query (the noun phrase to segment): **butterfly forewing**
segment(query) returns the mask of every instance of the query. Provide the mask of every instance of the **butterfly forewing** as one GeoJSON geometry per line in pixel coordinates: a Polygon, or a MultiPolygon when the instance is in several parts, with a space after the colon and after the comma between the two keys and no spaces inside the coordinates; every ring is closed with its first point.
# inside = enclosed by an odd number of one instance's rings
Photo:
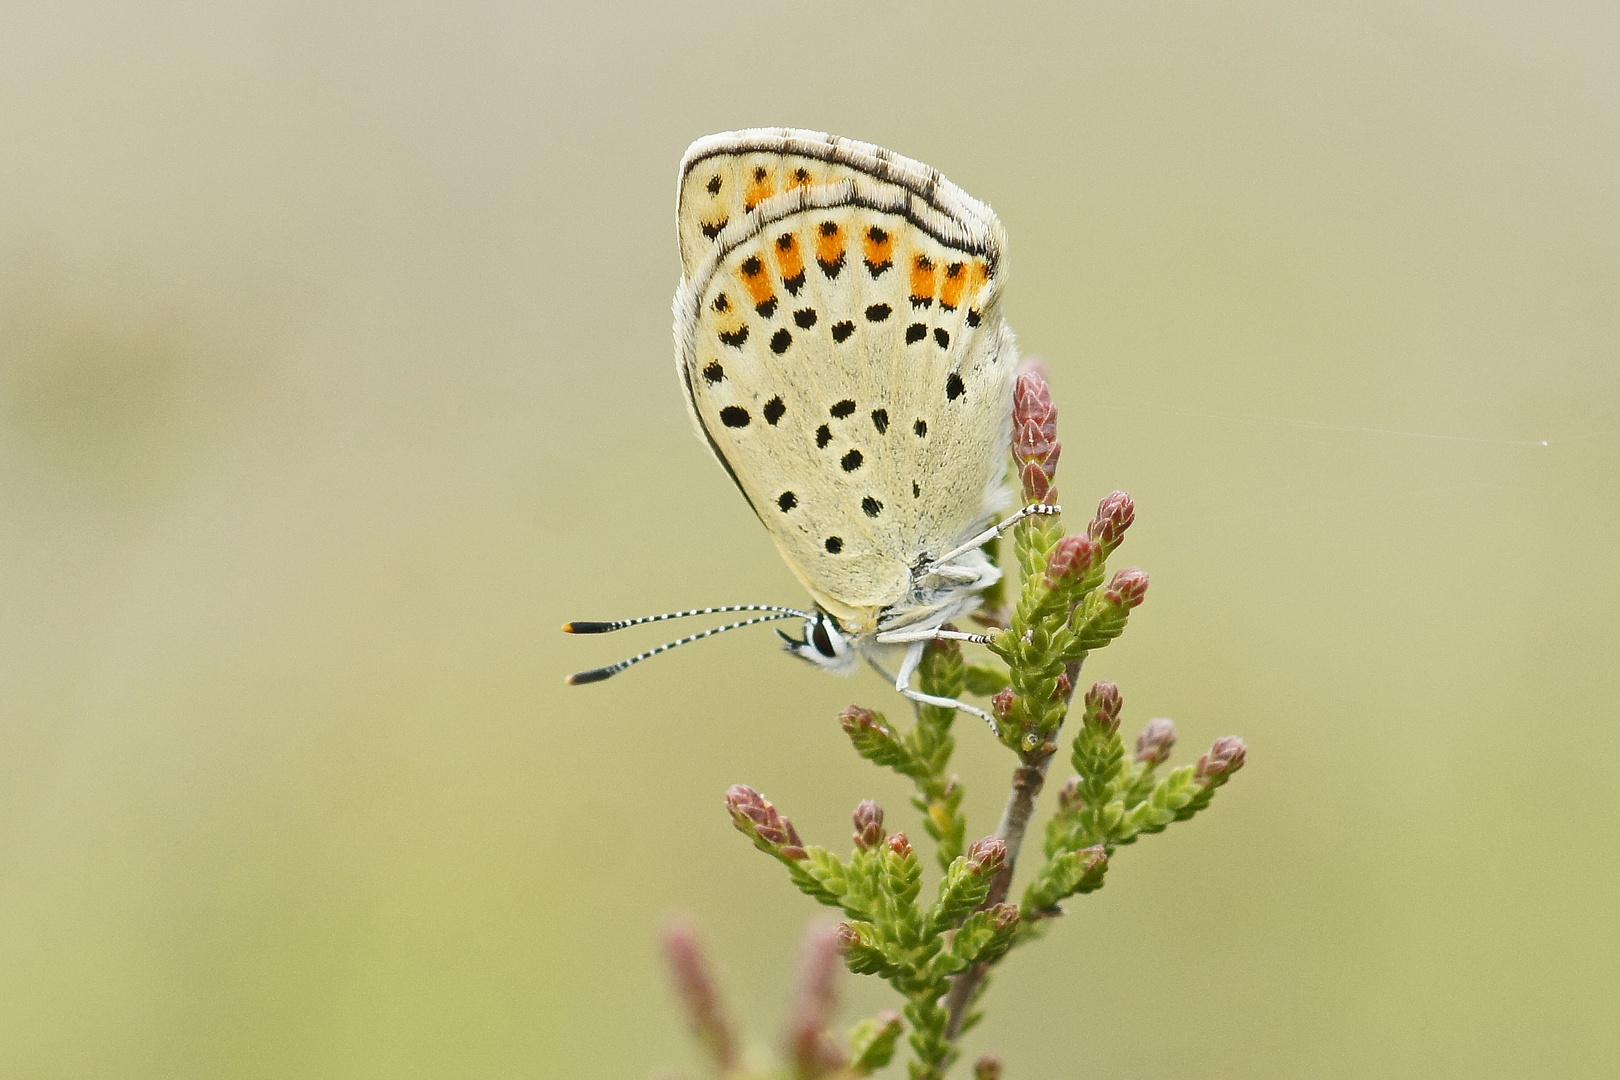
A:
{"type": "Polygon", "coordinates": [[[1003,240],[994,215],[924,166],[863,144],[812,133],[773,130],[714,137],[696,143],[683,163],[679,225],[685,274],[675,302],[678,362],[698,426],[808,589],[833,614],[858,621],[905,598],[914,566],[965,539],[991,515],[1004,466],[1016,356],[1000,315],[1003,240]]]}

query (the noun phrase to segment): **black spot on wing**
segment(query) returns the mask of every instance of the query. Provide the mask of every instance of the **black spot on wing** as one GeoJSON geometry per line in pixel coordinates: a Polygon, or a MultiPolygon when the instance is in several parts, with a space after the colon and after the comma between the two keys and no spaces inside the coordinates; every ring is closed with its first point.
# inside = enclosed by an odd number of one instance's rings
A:
{"type": "Polygon", "coordinates": [[[750,414],[743,407],[732,405],[722,409],[720,415],[722,421],[727,427],[740,428],[748,426],[750,422],[750,414]]]}
{"type": "Polygon", "coordinates": [[[827,278],[836,279],[844,267],[846,261],[845,254],[841,253],[831,260],[827,260],[817,257],[817,264],[827,278]]]}
{"type": "Polygon", "coordinates": [[[912,490],[914,499],[920,497],[920,485],[915,481],[912,482],[912,490]]]}
{"type": "Polygon", "coordinates": [[[839,554],[843,548],[843,542],[841,538],[836,536],[828,536],[824,543],[825,548],[830,554],[839,554]]]}
{"type": "Polygon", "coordinates": [[[969,327],[976,327],[980,325],[981,321],[981,313],[975,309],[970,309],[966,317],[966,322],[969,327]]]}
{"type": "Polygon", "coordinates": [[[829,412],[835,418],[843,419],[853,414],[857,405],[852,399],[845,399],[830,407],[829,412]]]}
{"type": "Polygon", "coordinates": [[[721,381],[724,379],[724,370],[719,361],[715,360],[705,366],[702,372],[705,381],[712,385],[721,381]]]}
{"type": "Polygon", "coordinates": [[[927,327],[921,323],[912,323],[906,330],[905,338],[907,344],[912,344],[922,340],[927,336],[927,327]]]}
{"type": "Polygon", "coordinates": [[[707,239],[714,240],[727,224],[729,219],[722,218],[714,222],[706,222],[701,225],[701,230],[707,239]]]}
{"type": "Polygon", "coordinates": [[[840,461],[840,465],[845,472],[852,472],[860,468],[863,462],[863,456],[858,449],[851,449],[844,455],[840,461]]]}
{"type": "Polygon", "coordinates": [[[792,336],[786,328],[777,330],[770,342],[770,347],[774,353],[781,354],[789,348],[792,342],[792,336]]]}
{"type": "Polygon", "coordinates": [[[871,419],[875,428],[879,434],[885,434],[889,425],[889,418],[886,410],[882,408],[878,408],[871,412],[871,419]]]}
{"type": "Polygon", "coordinates": [[[730,333],[720,331],[719,338],[725,344],[734,348],[740,348],[747,340],[749,333],[749,328],[745,325],[730,333]]]}
{"type": "Polygon", "coordinates": [[[795,508],[798,503],[795,493],[791,491],[785,491],[777,498],[777,504],[782,512],[785,513],[795,508]]]}
{"type": "Polygon", "coordinates": [[[805,283],[805,274],[802,270],[792,277],[783,279],[783,284],[791,296],[796,296],[805,283]]]}
{"type": "Polygon", "coordinates": [[[935,328],[933,333],[937,346],[943,349],[949,347],[950,339],[949,332],[943,328],[935,328]]]}
{"type": "Polygon", "coordinates": [[[861,505],[864,513],[870,518],[874,518],[878,517],[882,510],[882,502],[871,496],[866,496],[862,501],[861,505]]]}
{"type": "Polygon", "coordinates": [[[776,396],[766,403],[763,409],[763,413],[769,425],[775,426],[785,413],[785,404],[780,396],[776,396]]]}
{"type": "Polygon", "coordinates": [[[948,377],[946,384],[946,393],[949,400],[954,400],[963,395],[965,391],[965,386],[959,374],[953,371],[948,377]]]}
{"type": "Polygon", "coordinates": [[[794,321],[801,329],[810,329],[816,324],[818,317],[817,312],[812,308],[806,308],[795,311],[793,315],[794,321]]]}
{"type": "Polygon", "coordinates": [[[928,430],[928,426],[925,420],[921,419],[917,419],[912,427],[917,437],[926,437],[928,430]]]}
{"type": "Polygon", "coordinates": [[[723,313],[729,310],[730,306],[729,300],[726,294],[722,292],[718,294],[712,302],[712,307],[714,311],[723,313]]]}
{"type": "Polygon", "coordinates": [[[892,310],[889,305],[880,303],[868,306],[865,310],[865,316],[869,321],[878,322],[886,320],[890,315],[892,310]]]}
{"type": "Polygon", "coordinates": [[[719,194],[722,186],[722,181],[720,176],[717,174],[710,178],[706,185],[707,191],[711,194],[719,194]]]}
{"type": "Polygon", "coordinates": [[[825,448],[831,440],[831,435],[830,428],[825,424],[821,424],[817,430],[816,441],[818,449],[825,448]]]}
{"type": "Polygon", "coordinates": [[[756,311],[761,317],[769,319],[773,316],[778,304],[777,298],[773,295],[766,300],[756,305],[756,311]]]}
{"type": "Polygon", "coordinates": [[[845,320],[834,324],[831,329],[831,333],[835,343],[841,343],[849,338],[854,330],[854,326],[853,322],[845,320]]]}

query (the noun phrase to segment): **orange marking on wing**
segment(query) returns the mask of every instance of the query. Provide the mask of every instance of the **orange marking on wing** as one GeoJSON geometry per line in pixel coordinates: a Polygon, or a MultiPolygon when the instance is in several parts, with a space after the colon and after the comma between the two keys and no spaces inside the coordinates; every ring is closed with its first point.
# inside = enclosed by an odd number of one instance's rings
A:
{"type": "Polygon", "coordinates": [[[874,226],[867,229],[863,237],[864,256],[867,264],[874,269],[888,265],[892,262],[894,243],[894,235],[879,227],[874,226]]]}
{"type": "Polygon", "coordinates": [[[796,235],[792,233],[783,233],[775,240],[776,261],[783,279],[789,281],[802,275],[804,270],[803,256],[796,235]]]}
{"type": "Polygon", "coordinates": [[[976,260],[972,266],[970,288],[975,295],[982,290],[989,280],[989,272],[987,264],[982,260],[976,260]]]}
{"type": "Polygon", "coordinates": [[[968,270],[963,262],[956,262],[947,264],[939,298],[942,307],[953,310],[958,307],[968,283],[968,270]]]}
{"type": "Polygon", "coordinates": [[[815,180],[811,173],[803,167],[797,167],[790,173],[786,189],[790,191],[799,188],[813,185],[815,180]]]}
{"type": "Polygon", "coordinates": [[[752,210],[757,205],[775,193],[775,179],[772,173],[762,166],[755,168],[750,176],[750,181],[745,191],[744,205],[746,210],[752,210]]]}
{"type": "Polygon", "coordinates": [[[845,251],[845,242],[842,230],[832,221],[821,223],[817,231],[817,261],[824,265],[841,265],[845,251]]]}
{"type": "Polygon", "coordinates": [[[737,273],[755,306],[766,303],[774,298],[774,290],[762,259],[758,254],[747,257],[739,266],[737,273]]]}
{"type": "Polygon", "coordinates": [[[911,276],[911,299],[914,303],[933,299],[936,289],[936,266],[926,255],[917,255],[914,261],[911,276]]]}

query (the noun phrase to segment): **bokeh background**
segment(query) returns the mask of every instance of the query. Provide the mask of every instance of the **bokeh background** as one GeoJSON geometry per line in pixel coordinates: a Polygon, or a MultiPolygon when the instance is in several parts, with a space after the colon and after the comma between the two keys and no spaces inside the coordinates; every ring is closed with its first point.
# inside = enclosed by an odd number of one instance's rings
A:
{"type": "MultiPolygon", "coordinates": [[[[687,424],[669,354],[675,163],[691,138],[732,127],[791,123],[871,140],[932,164],[996,207],[1012,238],[1009,312],[1026,350],[1048,357],[1062,412],[1064,500],[1083,512],[1114,487],[1134,492],[1141,514],[1121,558],[1151,570],[1151,599],[1087,673],[1122,684],[1130,730],[1159,714],[1179,721],[1184,761],[1227,732],[1250,740],[1250,764],[1204,818],[1122,853],[1104,890],[1002,971],[968,1051],[997,1050],[1015,1077],[1612,1077],[1620,1055],[1620,573],[1620,16],[1606,3],[676,4],[97,4],[0,6],[0,1072],[13,1077],[641,1077],[691,1069],[655,944],[664,918],[687,911],[706,931],[731,1000],[761,1048],[773,1042],[809,902],[728,826],[720,794],[746,780],[785,807],[808,837],[842,846],[853,804],[874,795],[905,825],[905,788],[852,755],[833,717],[848,702],[898,708],[874,675],[839,682],[781,655],[767,628],[701,644],[604,685],[565,689],[561,677],[664,639],[662,633],[568,640],[559,623],[715,603],[802,600],[763,533],[687,424]]],[[[991,831],[1012,762],[965,722],[958,755],[975,836],[991,831]]],[[[846,1021],[892,1003],[886,988],[846,979],[846,1021]]]]}

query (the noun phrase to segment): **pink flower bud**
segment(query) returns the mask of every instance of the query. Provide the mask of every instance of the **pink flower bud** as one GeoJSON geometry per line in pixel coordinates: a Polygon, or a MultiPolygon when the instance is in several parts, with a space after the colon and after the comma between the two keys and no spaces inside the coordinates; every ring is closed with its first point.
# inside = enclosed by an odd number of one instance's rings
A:
{"type": "Polygon", "coordinates": [[[706,955],[694,928],[684,923],[675,923],[665,930],[664,941],[666,957],[673,975],[677,994],[685,1007],[690,1025],[712,1060],[726,1073],[738,1065],[737,1040],[719,998],[706,955]]]}
{"type": "Polygon", "coordinates": [[[995,836],[984,838],[974,843],[967,854],[967,867],[976,874],[982,876],[992,876],[1000,871],[1004,865],[1007,853],[1006,843],[995,836]]]}
{"type": "Polygon", "coordinates": [[[1033,461],[1022,464],[1019,468],[1021,494],[1027,503],[1046,503],[1051,506],[1051,499],[1055,498],[1055,489],[1052,484],[1053,476],[1042,464],[1033,461]]]}
{"type": "Polygon", "coordinates": [[[1122,697],[1116,684],[1105,681],[1095,683],[1084,698],[1085,723],[1110,732],[1117,731],[1120,721],[1119,717],[1122,706],[1122,697]]]}
{"type": "Polygon", "coordinates": [[[1067,701],[1072,693],[1073,687],[1072,682],[1066,671],[1058,675],[1053,696],[1053,701],[1067,701]]]}
{"type": "Polygon", "coordinates": [[[1087,527],[1087,534],[1101,545],[1105,553],[1111,553],[1122,541],[1127,530],[1134,521],[1134,502],[1128,492],[1116,491],[1102,500],[1094,518],[1087,527]]]}
{"type": "Polygon", "coordinates": [[[1154,718],[1141,732],[1136,742],[1135,761],[1151,766],[1156,766],[1168,760],[1176,740],[1176,733],[1173,721],[1167,718],[1154,718]]]}
{"type": "Polygon", "coordinates": [[[992,925],[999,931],[1017,923],[1019,919],[1019,908],[1015,904],[999,903],[987,909],[992,915],[992,925]]]}
{"type": "Polygon", "coordinates": [[[1002,1080],[1003,1074],[1003,1064],[1001,1059],[995,1055],[986,1053],[977,1060],[974,1067],[974,1080],[1002,1080]]]}
{"type": "Polygon", "coordinates": [[[890,851],[903,859],[912,857],[913,851],[908,839],[903,832],[897,832],[888,838],[888,846],[890,851]]]}
{"type": "Polygon", "coordinates": [[[1139,568],[1131,567],[1117,572],[1106,587],[1109,598],[1128,611],[1143,603],[1149,582],[1149,575],[1139,568]]]}
{"type": "Polygon", "coordinates": [[[1012,688],[1007,687],[995,694],[991,701],[992,711],[999,722],[1005,723],[1010,719],[1018,697],[1012,688]]]}
{"type": "Polygon", "coordinates": [[[839,715],[840,722],[846,731],[852,733],[861,729],[871,729],[884,730],[872,711],[859,706],[851,705],[843,710],[839,715]]]}
{"type": "Polygon", "coordinates": [[[802,941],[795,996],[789,1017],[787,1043],[798,1076],[817,1077],[830,1074],[845,1065],[845,1057],[828,1038],[827,1027],[837,1007],[836,978],[841,967],[839,962],[840,938],[837,931],[822,925],[811,924],[802,941]]]}
{"type": "Polygon", "coordinates": [[[874,849],[885,839],[885,833],[883,827],[884,812],[879,804],[871,800],[863,800],[854,811],[854,843],[859,849],[866,851],[874,849]]]}
{"type": "Polygon", "coordinates": [[[755,836],[785,858],[800,859],[806,857],[801,840],[790,820],[779,814],[775,807],[758,792],[747,785],[738,784],[728,790],[726,798],[727,806],[735,824],[742,832],[755,836]]]}
{"type": "Polygon", "coordinates": [[[1026,370],[1019,375],[1015,384],[1013,415],[1013,454],[1018,465],[1025,496],[1030,502],[1045,501],[1051,493],[1061,446],[1057,439],[1057,410],[1051,399],[1049,386],[1043,375],[1037,370],[1026,370]]]}
{"type": "Polygon", "coordinates": [[[1045,579],[1048,588],[1053,589],[1082,580],[1091,569],[1101,552],[1099,544],[1088,536],[1068,535],[1061,539],[1049,555],[1045,579]]]}
{"type": "Polygon", "coordinates": [[[1228,736],[1216,740],[1209,752],[1200,758],[1195,773],[1195,780],[1209,787],[1217,787],[1223,784],[1237,771],[1241,769],[1246,759],[1246,745],[1240,737],[1228,736]]]}
{"type": "Polygon", "coordinates": [[[1081,809],[1085,806],[1079,794],[1080,779],[1077,775],[1069,778],[1059,790],[1057,797],[1059,810],[1063,812],[1081,809]]]}

